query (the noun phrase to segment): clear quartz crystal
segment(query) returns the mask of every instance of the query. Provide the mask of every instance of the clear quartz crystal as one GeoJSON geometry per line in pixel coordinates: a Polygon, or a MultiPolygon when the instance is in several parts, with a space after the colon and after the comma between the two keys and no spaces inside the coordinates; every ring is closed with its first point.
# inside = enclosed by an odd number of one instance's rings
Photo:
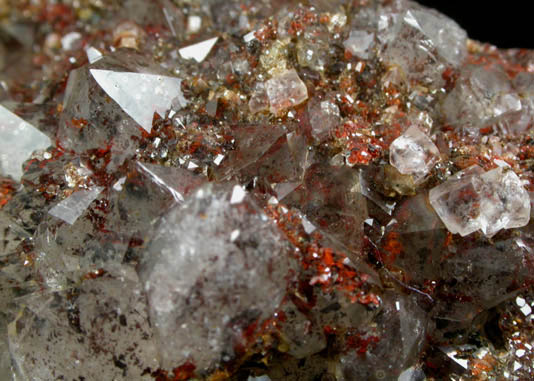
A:
{"type": "Polygon", "coordinates": [[[499,230],[526,226],[530,219],[530,198],[518,176],[510,168],[499,167],[484,173],[477,165],[459,173],[444,183],[430,190],[429,196],[430,202],[450,232],[464,236],[480,230],[488,237],[494,236],[499,230]]]}
{"type": "Polygon", "coordinates": [[[439,160],[440,156],[439,150],[429,137],[416,126],[412,126],[404,133],[400,137],[393,141],[390,147],[390,162],[400,173],[405,174],[412,175],[414,179],[415,183],[421,182],[439,160]]]}
{"type": "Polygon", "coordinates": [[[450,125],[459,128],[476,129],[495,122],[504,120],[522,109],[521,98],[514,90],[505,72],[501,69],[496,68],[486,69],[481,67],[469,66],[462,71],[454,89],[448,94],[443,103],[442,110],[450,125]]]}
{"type": "Polygon", "coordinates": [[[299,77],[296,71],[292,69],[274,77],[266,82],[265,87],[270,103],[270,109],[272,113],[277,114],[287,109],[300,104],[308,98],[308,92],[305,84],[299,77]]]}

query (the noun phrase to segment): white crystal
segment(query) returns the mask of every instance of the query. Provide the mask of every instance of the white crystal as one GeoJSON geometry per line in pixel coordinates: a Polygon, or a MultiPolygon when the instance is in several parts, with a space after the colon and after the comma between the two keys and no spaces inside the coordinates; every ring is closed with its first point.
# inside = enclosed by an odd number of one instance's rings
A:
{"type": "Polygon", "coordinates": [[[129,115],[142,127],[148,132],[151,132],[154,113],[156,113],[163,116],[170,109],[173,100],[181,95],[181,79],[153,74],[126,72],[118,72],[107,70],[95,69],[91,69],[90,72],[97,82],[112,99],[120,105],[125,112],[129,115]]]}
{"type": "Polygon", "coordinates": [[[292,69],[272,78],[265,83],[266,92],[269,99],[271,113],[278,114],[284,110],[300,104],[305,101],[308,97],[307,87],[299,77],[296,71],[292,69]]]}
{"type": "Polygon", "coordinates": [[[218,40],[218,37],[216,37],[179,49],[180,56],[185,59],[193,59],[199,63],[203,61],[208,55],[218,40]]]}
{"type": "Polygon", "coordinates": [[[354,56],[364,59],[368,59],[374,44],[374,33],[371,33],[364,30],[354,30],[350,32],[349,38],[343,43],[346,50],[350,52],[354,56]]]}
{"type": "Polygon", "coordinates": [[[0,174],[6,176],[10,176],[18,182],[23,175],[22,165],[30,156],[34,151],[45,149],[51,145],[51,140],[42,132],[13,113],[0,104],[0,174]]]}
{"type": "Polygon", "coordinates": [[[94,187],[87,190],[82,190],[75,192],[65,199],[60,202],[52,208],[50,209],[49,214],[62,220],[71,225],[74,224],[87,208],[96,198],[100,194],[104,188],[102,187],[94,187]]]}
{"type": "Polygon", "coordinates": [[[504,167],[499,167],[483,173],[479,166],[473,166],[461,172],[442,184],[430,190],[429,196],[431,204],[449,231],[465,236],[480,229],[489,238],[502,229],[518,228],[527,225],[530,219],[530,198],[520,179],[511,169],[504,167]]]}
{"type": "Polygon", "coordinates": [[[190,33],[197,33],[200,29],[202,25],[202,18],[196,15],[192,15],[188,17],[187,24],[187,32],[190,33]]]}
{"type": "Polygon", "coordinates": [[[438,149],[431,139],[416,126],[412,126],[400,136],[391,143],[390,148],[390,163],[402,174],[412,175],[416,184],[422,180],[431,171],[435,164],[439,161],[440,153],[438,149]]]}

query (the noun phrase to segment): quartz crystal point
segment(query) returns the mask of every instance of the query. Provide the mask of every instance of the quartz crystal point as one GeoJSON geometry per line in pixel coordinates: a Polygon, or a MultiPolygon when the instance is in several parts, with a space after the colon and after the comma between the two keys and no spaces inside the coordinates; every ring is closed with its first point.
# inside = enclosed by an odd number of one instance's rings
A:
{"type": "Polygon", "coordinates": [[[430,190],[429,197],[432,205],[450,232],[464,236],[480,229],[488,237],[494,236],[499,230],[521,227],[527,225],[530,219],[530,213],[531,207],[530,198],[521,181],[511,168],[499,167],[484,173],[480,167],[475,166],[457,174],[446,182],[430,190]]]}
{"type": "Polygon", "coordinates": [[[151,320],[155,330],[163,366],[167,367],[191,361],[200,369],[208,369],[217,364],[215,359],[234,356],[234,347],[246,344],[243,331],[255,321],[268,318],[280,304],[285,292],[285,279],[289,270],[289,259],[285,254],[285,243],[279,231],[255,205],[245,190],[238,185],[220,187],[214,186],[201,187],[182,207],[172,209],[161,221],[146,255],[147,261],[141,272],[148,298],[151,320]]]}

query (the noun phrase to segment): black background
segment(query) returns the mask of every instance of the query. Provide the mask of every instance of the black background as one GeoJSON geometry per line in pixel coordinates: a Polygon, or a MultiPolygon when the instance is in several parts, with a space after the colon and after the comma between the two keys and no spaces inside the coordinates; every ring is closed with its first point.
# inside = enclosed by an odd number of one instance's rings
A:
{"type": "Polygon", "coordinates": [[[453,19],[465,29],[471,39],[490,43],[501,48],[534,48],[534,7],[534,0],[509,0],[505,1],[477,0],[416,0],[421,4],[438,10],[453,19]]]}

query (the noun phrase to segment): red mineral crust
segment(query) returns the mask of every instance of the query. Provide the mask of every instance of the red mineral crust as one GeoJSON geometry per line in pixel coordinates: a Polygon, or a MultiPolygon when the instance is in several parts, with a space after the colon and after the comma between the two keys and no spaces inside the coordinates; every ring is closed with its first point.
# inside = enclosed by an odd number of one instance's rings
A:
{"type": "Polygon", "coordinates": [[[0,1],[0,380],[314,381],[525,380],[534,379],[534,225],[530,221],[534,174],[534,53],[527,50],[504,50],[472,40],[452,19],[410,0],[89,0],[0,1]]]}

